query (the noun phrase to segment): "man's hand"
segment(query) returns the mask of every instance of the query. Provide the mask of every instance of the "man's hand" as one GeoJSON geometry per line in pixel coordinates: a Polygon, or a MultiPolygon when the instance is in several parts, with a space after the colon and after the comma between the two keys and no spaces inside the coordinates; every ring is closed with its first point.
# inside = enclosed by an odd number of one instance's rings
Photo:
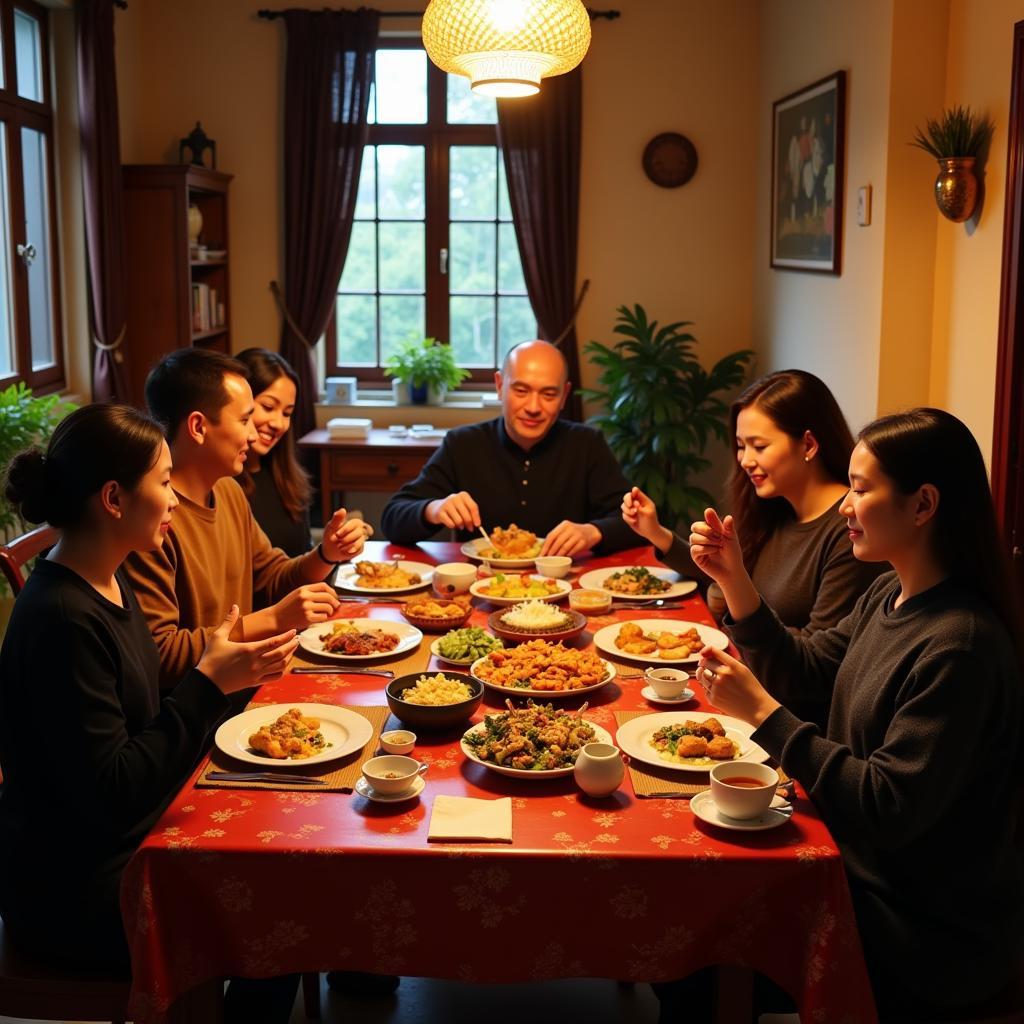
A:
{"type": "Polygon", "coordinates": [[[433,500],[425,507],[424,517],[428,523],[461,530],[476,531],[482,525],[478,505],[467,491],[449,494],[446,498],[433,500]]]}
{"type": "Polygon", "coordinates": [[[285,671],[298,643],[294,629],[256,642],[236,642],[229,639],[239,617],[238,605],[233,605],[221,625],[212,634],[197,667],[203,673],[225,694],[279,677],[285,671]]]}
{"type": "Polygon", "coordinates": [[[333,588],[324,581],[300,586],[270,608],[277,629],[300,628],[329,619],[340,606],[340,602],[333,588]]]}
{"type": "Polygon", "coordinates": [[[623,520],[638,534],[660,550],[665,551],[672,545],[673,534],[659,522],[655,503],[636,486],[624,495],[621,507],[623,520]]]}
{"type": "Polygon", "coordinates": [[[600,543],[602,536],[597,527],[589,523],[576,523],[564,520],[548,533],[541,551],[542,556],[553,555],[572,556],[582,551],[593,548],[600,543]]]}
{"type": "Polygon", "coordinates": [[[347,520],[347,511],[343,508],[336,510],[323,530],[322,549],[324,558],[331,562],[346,562],[362,551],[369,527],[360,519],[347,520]]]}

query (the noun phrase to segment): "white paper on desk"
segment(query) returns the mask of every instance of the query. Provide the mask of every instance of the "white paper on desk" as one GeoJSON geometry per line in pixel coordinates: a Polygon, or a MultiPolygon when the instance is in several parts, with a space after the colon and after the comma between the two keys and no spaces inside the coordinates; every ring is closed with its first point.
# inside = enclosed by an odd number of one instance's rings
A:
{"type": "Polygon", "coordinates": [[[478,840],[512,842],[512,811],[511,798],[487,799],[466,798],[439,794],[434,798],[427,840],[436,841],[474,841],[478,840]]]}

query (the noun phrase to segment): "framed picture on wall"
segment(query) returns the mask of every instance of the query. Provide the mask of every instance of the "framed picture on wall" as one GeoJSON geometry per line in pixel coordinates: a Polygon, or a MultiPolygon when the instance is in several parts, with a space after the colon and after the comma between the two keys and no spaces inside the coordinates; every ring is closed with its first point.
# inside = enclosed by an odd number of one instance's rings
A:
{"type": "Polygon", "coordinates": [[[845,71],[840,71],[773,103],[771,267],[822,272],[839,275],[840,271],[842,230],[845,102],[845,71]]]}

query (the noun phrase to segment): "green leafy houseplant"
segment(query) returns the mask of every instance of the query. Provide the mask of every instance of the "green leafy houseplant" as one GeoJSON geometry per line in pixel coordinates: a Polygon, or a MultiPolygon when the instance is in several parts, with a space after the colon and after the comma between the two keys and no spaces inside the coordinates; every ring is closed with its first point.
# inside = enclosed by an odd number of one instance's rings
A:
{"type": "Polygon", "coordinates": [[[969,108],[956,106],[942,112],[939,119],[926,119],[924,131],[917,127],[914,139],[910,144],[924,150],[937,159],[976,157],[992,134],[993,126],[989,118],[974,115],[969,108]]]}
{"type": "Polygon", "coordinates": [[[714,500],[709,493],[691,482],[694,477],[712,465],[704,453],[711,438],[728,443],[728,407],[721,395],[743,383],[753,352],[747,349],[728,354],[706,372],[695,355],[696,338],[683,330],[692,322],[675,322],[659,328],[657,321],[649,321],[643,306],[621,307],[614,332],[622,337],[611,346],[590,340],[583,350],[602,370],[596,389],[583,389],[584,399],[600,403],[604,410],[590,420],[602,429],[628,480],[646,492],[657,505],[663,522],[672,529],[698,518],[714,500]]]}
{"type": "Polygon", "coordinates": [[[410,338],[400,343],[396,351],[388,358],[384,373],[402,383],[409,384],[412,389],[423,389],[427,392],[433,392],[435,396],[443,396],[445,391],[455,388],[470,374],[468,370],[459,367],[450,346],[442,343],[431,337],[421,338],[410,338]]]}

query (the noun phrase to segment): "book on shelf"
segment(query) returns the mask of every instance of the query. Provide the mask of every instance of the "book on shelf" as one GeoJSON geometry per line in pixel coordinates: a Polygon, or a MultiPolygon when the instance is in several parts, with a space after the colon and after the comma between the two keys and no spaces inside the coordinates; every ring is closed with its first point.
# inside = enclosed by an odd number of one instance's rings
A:
{"type": "Polygon", "coordinates": [[[192,288],[192,327],[194,332],[205,332],[223,327],[225,323],[225,305],[217,289],[211,287],[204,283],[193,283],[192,288]]]}

